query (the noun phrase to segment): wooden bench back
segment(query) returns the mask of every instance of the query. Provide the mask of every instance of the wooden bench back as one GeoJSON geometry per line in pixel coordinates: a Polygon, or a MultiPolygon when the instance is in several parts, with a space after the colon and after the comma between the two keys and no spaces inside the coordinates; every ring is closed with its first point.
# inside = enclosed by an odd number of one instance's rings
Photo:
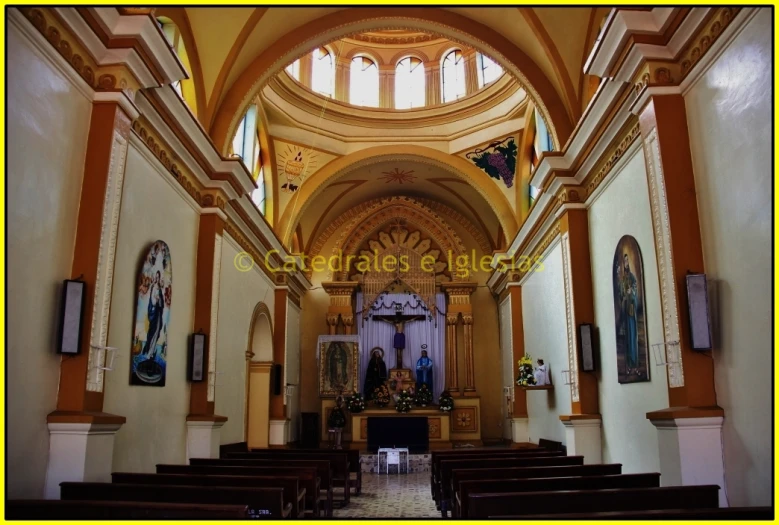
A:
{"type": "Polygon", "coordinates": [[[231,487],[281,487],[283,491],[283,497],[284,503],[292,503],[292,508],[291,518],[296,518],[305,510],[297,504],[300,492],[299,479],[295,476],[241,476],[186,474],[157,474],[112,472],[112,483],[166,485],[185,485],[231,487]]]}
{"type": "Polygon", "coordinates": [[[729,507],[727,508],[717,508],[663,509],[624,511],[616,511],[581,513],[528,515],[503,517],[500,519],[523,520],[542,520],[553,519],[598,521],[603,520],[727,520],[774,520],[774,509],[770,507],[729,507]]]}
{"type": "Polygon", "coordinates": [[[60,484],[62,500],[90,500],[127,501],[214,504],[248,505],[250,517],[275,518],[279,519],[288,517],[291,512],[291,505],[285,506],[283,502],[283,489],[275,487],[252,488],[244,487],[214,487],[124,484],[112,483],[77,482],[64,482],[60,484]]]}
{"type": "Polygon", "coordinates": [[[228,453],[226,459],[250,460],[324,460],[330,462],[331,470],[331,477],[338,478],[348,477],[349,468],[350,462],[347,454],[343,453],[313,453],[293,451],[286,451],[282,453],[278,453],[274,451],[254,451],[250,452],[236,452],[228,453]]]}
{"type": "Polygon", "coordinates": [[[515,457],[499,458],[491,458],[444,460],[441,462],[440,471],[439,493],[442,498],[451,499],[450,487],[451,489],[451,471],[455,469],[470,468],[487,468],[498,469],[508,467],[521,467],[575,465],[582,465],[584,460],[583,456],[554,456],[550,457],[533,457],[519,458],[515,457]]]}
{"type": "Polygon", "coordinates": [[[264,466],[269,467],[282,467],[286,466],[291,467],[303,467],[310,466],[317,468],[317,474],[320,478],[321,488],[326,489],[332,489],[332,478],[330,462],[326,460],[310,459],[224,459],[190,458],[190,465],[195,466],[233,466],[260,467],[264,466]]]}
{"type": "Polygon", "coordinates": [[[616,510],[645,510],[669,508],[718,508],[718,486],[714,485],[695,486],[565,491],[541,492],[483,493],[468,494],[468,518],[481,518],[528,514],[586,512],[596,508],[603,511],[616,510]]]}
{"type": "Polygon", "coordinates": [[[478,493],[533,492],[567,490],[594,490],[618,488],[644,488],[660,486],[660,473],[642,473],[640,474],[627,474],[600,476],[580,476],[513,479],[471,480],[461,481],[457,487],[457,500],[460,504],[453,507],[456,512],[454,516],[467,516],[468,495],[478,493]]]}
{"type": "Polygon", "coordinates": [[[221,505],[147,502],[142,505],[132,501],[51,500],[9,500],[6,504],[6,519],[13,520],[95,520],[99,519],[114,520],[222,520],[245,519],[249,517],[248,505],[221,505]]]}
{"type": "Polygon", "coordinates": [[[256,449],[251,451],[241,450],[225,450],[225,458],[231,457],[235,454],[242,452],[254,455],[268,455],[282,457],[288,455],[304,454],[311,455],[328,455],[332,454],[339,455],[346,455],[348,459],[350,472],[360,472],[360,454],[358,449],[343,449],[339,450],[329,449],[256,449]]]}
{"type": "Polygon", "coordinates": [[[316,468],[312,467],[261,467],[231,466],[203,466],[158,464],[155,471],[159,474],[184,474],[211,475],[250,476],[296,476],[299,480],[299,485],[306,489],[306,508],[317,513],[320,497],[320,486],[316,468]]]}

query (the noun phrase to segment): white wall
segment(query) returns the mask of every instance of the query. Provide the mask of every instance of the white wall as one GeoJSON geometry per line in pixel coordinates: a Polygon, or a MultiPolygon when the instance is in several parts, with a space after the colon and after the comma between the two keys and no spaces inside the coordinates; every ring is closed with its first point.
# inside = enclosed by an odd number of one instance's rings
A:
{"type": "Polygon", "coordinates": [[[14,23],[9,23],[7,38],[7,67],[13,74],[8,76],[7,91],[7,226],[7,260],[8,328],[6,353],[7,409],[7,493],[10,498],[42,498],[48,457],[49,439],[45,416],[56,408],[60,358],[55,352],[62,280],[70,278],[91,108],[91,101],[19,31],[14,23]]]}
{"type": "Polygon", "coordinates": [[[525,353],[535,361],[541,357],[549,368],[554,390],[527,391],[530,442],[537,443],[540,438],[549,439],[565,443],[564,428],[559,419],[560,414],[570,414],[571,408],[570,387],[563,384],[560,372],[568,368],[568,351],[562,252],[561,246],[558,241],[543,261],[543,269],[532,274],[522,285],[523,322],[525,342],[525,353]]]}
{"type": "Polygon", "coordinates": [[[195,266],[199,217],[197,212],[173,187],[177,184],[156,161],[148,161],[145,147],[136,145],[134,138],[129,146],[119,224],[108,341],[108,345],[118,347],[121,354],[114,362],[115,369],[105,375],[104,411],[125,416],[127,420],[116,436],[112,469],[119,471],[153,472],[156,463],[184,463],[186,450],[186,417],[189,411],[190,388],[186,378],[186,371],[189,337],[192,331],[195,299],[195,266]],[[137,298],[137,276],[150,245],[158,239],[167,242],[171,252],[173,290],[168,333],[167,368],[165,387],[130,386],[130,353],[137,298]]]}
{"type": "MultiPolygon", "coordinates": [[[[257,266],[246,272],[239,271],[234,264],[235,256],[244,250],[226,232],[223,237],[218,320],[217,345],[218,349],[216,367],[219,373],[216,378],[215,403],[215,413],[229,418],[221,430],[221,444],[233,443],[245,441],[246,389],[246,352],[249,347],[249,336],[253,313],[258,303],[264,302],[272,314],[274,307],[274,294],[271,282],[257,266]]],[[[272,355],[266,358],[255,356],[255,360],[272,360],[272,355]]]]}
{"type": "Polygon", "coordinates": [[[286,362],[284,367],[285,383],[297,385],[291,392],[291,396],[286,398],[287,408],[287,416],[290,421],[289,432],[289,441],[299,441],[300,407],[300,329],[301,310],[289,299],[287,305],[286,334],[286,362]]]}
{"type": "Polygon", "coordinates": [[[772,125],[771,84],[772,13],[766,7],[757,14],[693,86],[685,97],[690,135],[706,273],[718,281],[721,346],[714,351],[717,402],[725,411],[724,436],[727,494],[731,505],[770,505],[772,498],[772,296],[771,281],[772,259],[772,125]]]}
{"type": "Polygon", "coordinates": [[[622,235],[631,235],[638,241],[643,264],[644,286],[648,345],[663,341],[663,327],[657,266],[645,163],[640,141],[636,141],[622,160],[624,168],[617,167],[608,184],[589,209],[590,248],[593,280],[595,323],[599,338],[599,367],[596,372],[598,377],[599,404],[602,417],[602,451],[604,463],[623,463],[623,472],[658,472],[660,467],[657,431],[644,415],[650,411],[667,408],[668,402],[666,367],[658,367],[650,346],[649,353],[649,382],[619,384],[616,357],[616,334],[612,278],[612,268],[615,249],[622,235]]]}

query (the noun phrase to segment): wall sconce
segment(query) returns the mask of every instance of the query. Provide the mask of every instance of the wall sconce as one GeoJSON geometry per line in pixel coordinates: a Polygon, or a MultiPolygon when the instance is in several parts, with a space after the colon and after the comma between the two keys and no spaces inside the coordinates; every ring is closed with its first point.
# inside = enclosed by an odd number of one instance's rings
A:
{"type": "Polygon", "coordinates": [[[118,355],[118,347],[113,347],[94,345],[89,346],[98,352],[96,361],[98,364],[94,368],[106,371],[113,371],[114,358],[118,355]],[[100,366],[101,361],[105,366],[100,366]]]}

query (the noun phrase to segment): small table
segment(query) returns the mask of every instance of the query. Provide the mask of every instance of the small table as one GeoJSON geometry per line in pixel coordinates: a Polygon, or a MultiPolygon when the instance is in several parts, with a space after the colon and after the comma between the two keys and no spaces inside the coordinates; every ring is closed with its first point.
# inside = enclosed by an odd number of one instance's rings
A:
{"type": "Polygon", "coordinates": [[[378,453],[378,472],[380,473],[382,469],[382,465],[385,465],[387,475],[388,474],[390,465],[397,465],[397,473],[408,473],[409,469],[409,452],[408,448],[379,448],[378,453]]]}

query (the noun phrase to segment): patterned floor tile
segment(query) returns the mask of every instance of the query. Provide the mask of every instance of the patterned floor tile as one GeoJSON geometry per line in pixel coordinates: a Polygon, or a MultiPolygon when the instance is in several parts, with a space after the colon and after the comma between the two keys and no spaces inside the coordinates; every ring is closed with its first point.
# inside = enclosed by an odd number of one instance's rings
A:
{"type": "Polygon", "coordinates": [[[386,474],[364,473],[362,477],[362,494],[357,497],[352,496],[349,505],[342,509],[334,509],[334,518],[440,518],[440,512],[436,510],[435,503],[431,498],[430,487],[430,472],[420,472],[407,474],[386,474]]]}

